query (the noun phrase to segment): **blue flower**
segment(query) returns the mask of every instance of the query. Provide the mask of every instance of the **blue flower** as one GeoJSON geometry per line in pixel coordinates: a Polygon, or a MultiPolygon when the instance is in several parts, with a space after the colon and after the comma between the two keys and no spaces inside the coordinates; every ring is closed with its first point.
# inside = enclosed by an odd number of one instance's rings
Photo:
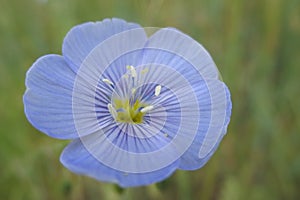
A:
{"type": "Polygon", "coordinates": [[[27,90],[24,95],[25,114],[32,125],[42,132],[54,138],[74,140],[63,150],[60,159],[61,163],[67,168],[75,173],[87,175],[99,180],[116,183],[123,187],[131,187],[155,183],[168,177],[177,169],[194,170],[203,166],[213,154],[226,132],[231,113],[231,103],[229,90],[219,78],[218,70],[208,52],[198,43],[188,36],[173,28],[153,29],[140,27],[138,24],[126,22],[120,19],[107,19],[100,22],[92,23],[86,23],[76,26],[68,33],[63,42],[62,55],[46,55],[38,59],[27,72],[26,81],[27,90]]]}

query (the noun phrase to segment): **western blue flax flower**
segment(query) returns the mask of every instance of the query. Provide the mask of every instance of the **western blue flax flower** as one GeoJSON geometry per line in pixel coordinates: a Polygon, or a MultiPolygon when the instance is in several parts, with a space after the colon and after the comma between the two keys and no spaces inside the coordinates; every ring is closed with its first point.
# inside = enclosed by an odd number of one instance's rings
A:
{"type": "Polygon", "coordinates": [[[69,31],[63,42],[62,55],[46,55],[38,59],[27,72],[26,81],[27,90],[24,95],[25,114],[32,125],[42,132],[54,138],[74,140],[63,150],[60,159],[61,163],[67,168],[75,173],[87,175],[101,181],[113,182],[118,184],[122,187],[130,187],[151,184],[162,180],[170,176],[176,169],[193,170],[200,168],[210,159],[226,132],[231,113],[231,103],[229,90],[219,77],[219,72],[208,52],[197,42],[190,37],[174,28],[151,29],[119,19],[106,19],[95,23],[89,22],[76,26],[69,31]]]}

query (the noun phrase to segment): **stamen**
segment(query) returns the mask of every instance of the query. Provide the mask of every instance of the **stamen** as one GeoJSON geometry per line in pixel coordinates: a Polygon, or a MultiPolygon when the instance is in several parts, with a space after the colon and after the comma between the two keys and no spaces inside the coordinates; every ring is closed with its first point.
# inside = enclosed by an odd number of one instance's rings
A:
{"type": "Polygon", "coordinates": [[[155,96],[158,96],[160,94],[161,90],[161,85],[157,85],[155,88],[155,96]]]}
{"type": "Polygon", "coordinates": [[[141,109],[140,112],[144,113],[150,111],[155,107],[151,105],[149,106],[147,106],[141,109]]]}
{"type": "Polygon", "coordinates": [[[163,136],[168,137],[168,134],[166,133],[163,134],[165,135],[163,136]]]}
{"type": "Polygon", "coordinates": [[[113,106],[111,105],[113,104],[108,104],[108,109],[111,114],[115,120],[116,118],[117,120],[117,112],[113,106]]]}
{"type": "Polygon", "coordinates": [[[134,95],[136,91],[136,88],[132,88],[131,93],[132,91],[132,95],[134,95]]]}
{"type": "Polygon", "coordinates": [[[137,75],[135,68],[132,66],[127,66],[127,68],[130,72],[132,77],[135,78],[137,75]]]}
{"type": "Polygon", "coordinates": [[[112,83],[109,79],[102,79],[103,82],[109,85],[113,85],[113,81],[112,83]]]}

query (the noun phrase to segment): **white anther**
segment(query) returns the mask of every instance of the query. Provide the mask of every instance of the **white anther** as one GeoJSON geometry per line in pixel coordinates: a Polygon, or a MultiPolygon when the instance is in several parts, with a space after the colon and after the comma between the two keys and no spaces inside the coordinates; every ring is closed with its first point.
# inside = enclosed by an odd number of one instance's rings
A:
{"type": "Polygon", "coordinates": [[[102,79],[103,82],[110,85],[113,85],[113,81],[112,83],[109,79],[102,79]]]}
{"type": "Polygon", "coordinates": [[[144,113],[150,111],[155,107],[151,105],[149,106],[147,106],[141,109],[140,112],[144,113]]]}
{"type": "Polygon", "coordinates": [[[168,134],[166,133],[163,134],[165,135],[163,136],[168,137],[168,134]]]}
{"type": "Polygon", "coordinates": [[[129,70],[132,77],[135,78],[137,75],[135,68],[132,66],[127,66],[128,71],[129,70]]]}
{"type": "Polygon", "coordinates": [[[115,120],[117,117],[117,112],[113,106],[111,105],[113,104],[108,104],[108,106],[107,106],[109,111],[115,120]]]}
{"type": "Polygon", "coordinates": [[[161,90],[161,85],[157,85],[155,88],[155,96],[158,96],[160,94],[161,90]]]}
{"type": "Polygon", "coordinates": [[[131,93],[132,91],[132,95],[135,94],[136,90],[136,88],[132,88],[131,93]]]}

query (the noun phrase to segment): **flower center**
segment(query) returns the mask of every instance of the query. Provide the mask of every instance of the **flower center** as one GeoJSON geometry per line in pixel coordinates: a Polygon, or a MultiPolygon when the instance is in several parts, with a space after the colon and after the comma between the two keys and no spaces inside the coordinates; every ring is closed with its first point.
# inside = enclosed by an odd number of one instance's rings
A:
{"type": "MultiPolygon", "coordinates": [[[[110,113],[116,122],[123,123],[141,124],[144,120],[144,115],[152,110],[155,107],[152,105],[150,105],[136,98],[132,98],[128,97],[129,98],[121,99],[112,99],[112,103],[108,105],[108,109],[110,113]]],[[[125,77],[129,80],[134,80],[137,78],[138,74],[133,66],[127,66],[128,71],[130,75],[123,76],[125,77]]],[[[161,86],[157,85],[154,92],[153,91],[153,95],[157,97],[160,94],[161,90],[161,86]]],[[[110,85],[114,85],[114,83],[107,79],[102,79],[106,84],[110,85]]],[[[130,87],[129,90],[131,91],[131,95],[134,95],[136,91],[136,87],[130,87]]],[[[146,73],[145,69],[141,71],[141,74],[146,73]]]]}
{"type": "Polygon", "coordinates": [[[114,100],[115,108],[117,112],[117,114],[115,120],[118,122],[128,123],[132,123],[139,124],[143,122],[143,118],[145,114],[145,112],[142,112],[147,106],[138,100],[132,103],[128,100],[114,100]]]}

